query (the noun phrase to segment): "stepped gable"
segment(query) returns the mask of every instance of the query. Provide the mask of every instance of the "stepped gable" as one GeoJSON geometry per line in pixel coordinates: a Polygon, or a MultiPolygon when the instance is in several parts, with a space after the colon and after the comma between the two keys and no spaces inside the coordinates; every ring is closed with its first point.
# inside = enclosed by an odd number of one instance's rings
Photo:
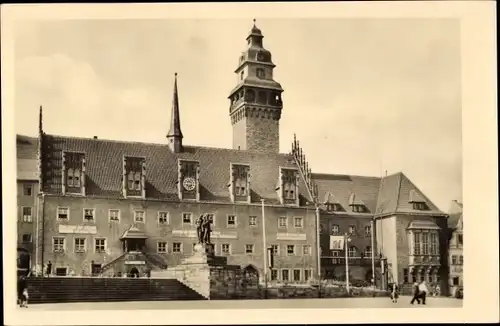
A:
{"type": "MultiPolygon", "coordinates": [[[[206,147],[184,146],[182,151],[178,153],[172,152],[166,144],[145,143],[45,135],[44,140],[44,171],[49,171],[44,174],[44,188],[47,193],[61,194],[62,156],[62,151],[71,151],[84,152],[86,159],[86,176],[87,196],[105,196],[118,198],[122,197],[122,162],[123,156],[144,157],[146,166],[146,198],[166,200],[178,200],[177,186],[178,176],[178,159],[192,160],[199,161],[200,167],[200,201],[207,201],[230,202],[230,196],[227,182],[230,178],[230,163],[250,164],[250,178],[252,202],[260,203],[260,199],[265,199],[268,204],[278,204],[279,200],[276,190],[276,182],[279,177],[279,167],[297,168],[291,155],[206,147]]],[[[299,189],[303,202],[306,191],[303,180],[300,180],[299,189]]]]}
{"type": "Polygon", "coordinates": [[[359,215],[360,213],[352,212],[349,205],[354,193],[355,195],[356,201],[361,201],[372,215],[375,211],[377,202],[377,198],[380,184],[380,178],[374,177],[327,174],[321,174],[313,173],[312,178],[317,186],[318,190],[318,198],[334,198],[342,207],[346,214],[352,214],[359,215]]]}
{"type": "Polygon", "coordinates": [[[38,139],[34,137],[25,136],[21,135],[17,135],[16,137],[17,179],[22,180],[38,180],[37,150],[38,148],[38,139]]]}

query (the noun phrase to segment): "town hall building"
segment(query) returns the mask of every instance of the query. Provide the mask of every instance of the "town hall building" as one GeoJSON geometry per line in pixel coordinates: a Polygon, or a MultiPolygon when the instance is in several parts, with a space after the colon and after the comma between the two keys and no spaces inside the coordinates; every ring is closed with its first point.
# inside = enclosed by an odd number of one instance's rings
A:
{"type": "MultiPolygon", "coordinates": [[[[292,146],[285,154],[279,151],[279,127],[282,113],[286,113],[282,86],[274,78],[275,65],[270,51],[264,47],[262,31],[254,25],[247,37],[247,46],[236,68],[238,83],[229,94],[230,107],[228,123],[232,124],[233,148],[210,148],[184,144],[180,116],[181,108],[176,74],[174,81],[170,128],[166,131],[166,139],[157,143],[145,143],[52,135],[44,131],[41,107],[38,139],[18,136],[18,155],[31,155],[28,167],[37,179],[33,189],[32,218],[28,220],[24,216],[27,199],[21,198],[18,219],[23,231],[32,230],[32,244],[24,249],[31,258],[30,266],[46,266],[50,260],[54,276],[147,275],[176,266],[184,258],[192,255],[196,240],[195,221],[202,214],[209,214],[212,222],[212,241],[217,256],[225,257],[227,262],[262,280],[264,273],[266,246],[273,252],[273,262],[268,274],[269,281],[295,283],[304,283],[314,279],[345,279],[345,249],[349,258],[351,280],[376,281],[378,285],[390,282],[409,283],[420,279],[448,283],[446,233],[446,216],[402,173],[382,177],[368,177],[317,173],[313,172],[297,139],[291,140],[292,146]],[[331,248],[331,237],[347,234],[350,240],[346,248],[331,248]]],[[[28,182],[20,179],[18,169],[18,185],[28,182]]]]}

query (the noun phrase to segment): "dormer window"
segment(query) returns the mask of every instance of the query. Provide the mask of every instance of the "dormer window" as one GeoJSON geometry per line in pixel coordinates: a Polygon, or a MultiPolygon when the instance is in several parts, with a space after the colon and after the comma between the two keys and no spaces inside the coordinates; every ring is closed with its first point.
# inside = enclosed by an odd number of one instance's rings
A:
{"type": "Polygon", "coordinates": [[[412,204],[413,208],[413,210],[428,210],[428,206],[427,206],[425,198],[417,191],[415,189],[411,189],[409,194],[409,198],[408,202],[412,204]]]}
{"type": "Polygon", "coordinates": [[[199,200],[199,162],[197,161],[179,160],[178,167],[178,190],[180,199],[199,200]]]}
{"type": "Polygon", "coordinates": [[[145,158],[138,157],[134,157],[126,156],[123,162],[123,188],[124,196],[127,197],[133,196],[145,198],[145,158]]]}
{"type": "Polygon", "coordinates": [[[352,212],[359,213],[367,213],[369,212],[365,204],[362,200],[357,197],[355,193],[352,193],[349,198],[349,205],[351,208],[352,212]]]}
{"type": "Polygon", "coordinates": [[[298,205],[298,170],[292,169],[280,168],[280,183],[277,188],[279,192],[281,201],[284,204],[291,204],[298,205]]]}
{"type": "Polygon", "coordinates": [[[414,202],[412,203],[413,205],[413,209],[416,210],[427,210],[428,208],[425,202],[414,202]]]}
{"type": "Polygon", "coordinates": [[[356,204],[355,205],[351,205],[352,209],[352,212],[361,213],[366,213],[367,211],[366,207],[364,205],[356,204]]]}
{"type": "Polygon", "coordinates": [[[332,212],[338,212],[343,210],[341,205],[338,203],[326,203],[327,211],[332,212]]]}
{"type": "Polygon", "coordinates": [[[62,159],[62,163],[63,167],[62,176],[63,180],[62,185],[62,190],[63,194],[69,193],[72,194],[78,194],[85,195],[85,154],[77,152],[63,152],[62,159]]]}
{"type": "Polygon", "coordinates": [[[235,164],[231,163],[230,168],[231,173],[229,182],[228,186],[230,191],[231,200],[234,202],[250,202],[250,166],[243,164],[235,164]]]}

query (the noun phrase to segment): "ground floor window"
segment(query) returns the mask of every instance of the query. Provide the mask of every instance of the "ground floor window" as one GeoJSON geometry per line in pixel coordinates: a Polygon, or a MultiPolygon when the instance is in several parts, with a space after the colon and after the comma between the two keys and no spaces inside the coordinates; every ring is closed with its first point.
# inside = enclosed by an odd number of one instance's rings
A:
{"type": "Polygon", "coordinates": [[[310,280],[312,277],[312,270],[307,269],[304,271],[304,275],[305,281],[306,281],[310,280]]]}
{"type": "Polygon", "coordinates": [[[278,270],[274,269],[272,269],[271,272],[271,280],[273,281],[277,281],[278,279],[278,270]]]}
{"type": "Polygon", "coordinates": [[[459,284],[459,277],[453,277],[452,282],[453,280],[453,285],[456,286],[460,285],[459,284]]]}
{"type": "Polygon", "coordinates": [[[101,270],[102,264],[98,263],[92,263],[91,266],[91,274],[92,276],[96,276],[100,274],[101,270]]]}
{"type": "Polygon", "coordinates": [[[405,284],[409,282],[409,278],[408,269],[403,269],[403,283],[405,283],[405,284]]]}
{"type": "Polygon", "coordinates": [[[299,269],[294,269],[293,272],[293,281],[296,281],[297,282],[301,280],[301,270],[299,269]]]}
{"type": "Polygon", "coordinates": [[[285,269],[283,270],[282,271],[282,281],[289,281],[289,270],[285,269]]]}
{"type": "Polygon", "coordinates": [[[66,276],[67,274],[67,267],[59,267],[55,269],[56,276],[66,276]]]}

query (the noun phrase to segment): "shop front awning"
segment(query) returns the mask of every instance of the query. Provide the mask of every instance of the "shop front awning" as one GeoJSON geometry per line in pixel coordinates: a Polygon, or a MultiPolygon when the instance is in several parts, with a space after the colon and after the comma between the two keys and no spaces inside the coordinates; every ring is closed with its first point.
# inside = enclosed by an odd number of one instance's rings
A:
{"type": "Polygon", "coordinates": [[[148,238],[144,232],[139,229],[135,226],[132,225],[129,229],[125,231],[121,238],[121,240],[132,239],[146,239],[148,238]]]}

